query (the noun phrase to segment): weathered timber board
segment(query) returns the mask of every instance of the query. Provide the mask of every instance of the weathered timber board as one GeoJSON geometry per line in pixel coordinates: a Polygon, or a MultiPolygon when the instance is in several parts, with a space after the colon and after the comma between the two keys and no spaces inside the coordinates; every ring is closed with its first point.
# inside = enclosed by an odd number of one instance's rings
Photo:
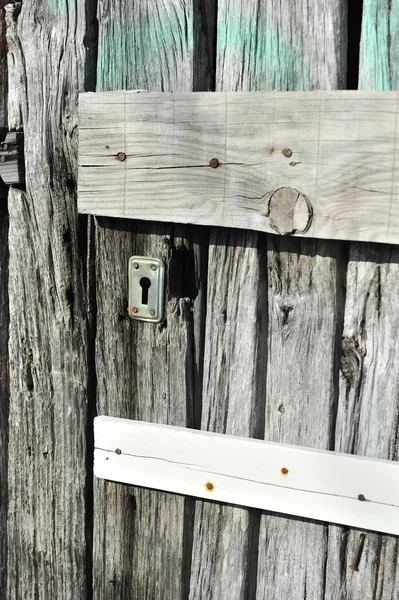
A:
{"type": "MultiPolygon", "coordinates": [[[[365,456],[398,461],[399,393],[399,311],[399,255],[398,248],[387,245],[361,244],[350,244],[346,284],[347,288],[342,346],[342,362],[335,436],[335,450],[345,452],[351,452],[365,456]]],[[[329,550],[326,573],[326,597],[332,600],[347,598],[354,600],[396,600],[399,596],[399,537],[374,534],[367,534],[358,572],[342,569],[342,563],[350,565],[359,543],[359,530],[330,526],[328,536],[329,550]]],[[[359,87],[366,90],[397,90],[399,86],[399,19],[399,2],[364,0],[363,9],[359,87]]]]}
{"type": "Polygon", "coordinates": [[[98,416],[95,420],[95,454],[94,473],[100,478],[201,497],[221,502],[265,509],[321,520],[336,522],[399,535],[399,465],[391,461],[375,460],[343,454],[315,450],[183,428],[98,416]]]}
{"type": "Polygon", "coordinates": [[[10,227],[9,238],[10,360],[8,564],[8,596],[8,600],[61,598],[65,600],[85,600],[90,597],[90,534],[86,511],[87,471],[87,380],[85,302],[81,262],[78,249],[78,218],[76,206],[77,92],[84,90],[84,74],[86,6],[67,0],[62,3],[26,1],[7,5],[9,85],[9,124],[11,129],[24,129],[27,193],[13,188],[9,195],[10,227]]]}
{"type": "Polygon", "coordinates": [[[394,92],[318,92],[162,94],[125,92],[80,95],[79,211],[93,214],[240,228],[311,237],[399,243],[398,142],[398,94],[394,92]],[[220,162],[216,169],[208,164],[213,157],[220,162]],[[117,160],[118,152],[126,153],[126,161],[117,160]]]}
{"type": "MultiPolygon", "coordinates": [[[[206,269],[207,232],[163,223],[140,223],[130,220],[97,219],[96,232],[96,261],[97,321],[96,360],[98,409],[102,414],[191,427],[199,419],[204,310],[206,269]],[[133,322],[128,315],[128,260],[134,254],[161,258],[166,264],[165,319],[159,324],[133,322]]],[[[154,600],[187,598],[194,499],[166,493],[97,480],[94,489],[94,550],[93,595],[95,599],[141,600],[145,597],[154,600]]],[[[144,88],[156,91],[189,91],[201,84],[195,78],[195,60],[202,60],[194,41],[198,38],[198,20],[210,16],[196,10],[192,1],[168,0],[160,5],[152,0],[135,0],[133,10],[131,0],[99,0],[99,41],[97,89],[144,88]]],[[[202,82],[208,79],[200,67],[202,82]]]]}
{"type": "MultiPolygon", "coordinates": [[[[8,339],[9,317],[8,294],[8,215],[6,198],[7,194],[7,187],[0,181],[0,597],[6,598],[7,580],[7,515],[8,493],[7,473],[8,459],[8,415],[9,393],[8,360],[8,339]]],[[[4,10],[0,2],[0,130],[7,125],[7,60],[4,10]]]]}
{"type": "MultiPolygon", "coordinates": [[[[331,242],[282,239],[278,236],[265,237],[257,232],[215,229],[211,232],[208,280],[208,305],[206,343],[210,347],[205,355],[202,429],[252,437],[262,437],[262,430],[267,439],[328,449],[330,443],[334,384],[336,333],[340,323],[336,291],[339,248],[331,242]],[[311,291],[302,303],[299,294],[313,283],[311,291]],[[318,308],[323,302],[329,307],[319,317],[318,308]],[[273,354],[267,341],[273,335],[273,354]],[[292,372],[295,364],[294,376],[283,377],[292,372]],[[315,413],[319,421],[315,428],[315,413]]],[[[262,514],[257,510],[197,500],[195,520],[190,597],[196,599],[296,598],[307,595],[321,598],[325,578],[326,530],[324,525],[290,517],[262,514]]],[[[217,67],[216,87],[220,91],[291,89],[340,87],[345,77],[346,4],[340,0],[317,3],[283,1],[219,0],[218,5],[217,67]]]]}

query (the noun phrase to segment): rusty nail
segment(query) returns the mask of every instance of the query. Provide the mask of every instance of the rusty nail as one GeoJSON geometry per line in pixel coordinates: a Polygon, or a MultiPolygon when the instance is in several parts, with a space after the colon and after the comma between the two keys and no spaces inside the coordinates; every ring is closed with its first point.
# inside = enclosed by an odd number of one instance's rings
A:
{"type": "Polygon", "coordinates": [[[134,269],[138,269],[139,268],[139,264],[135,262],[134,264],[133,262],[133,265],[134,269]]]}
{"type": "Polygon", "coordinates": [[[127,157],[125,153],[123,152],[119,152],[117,155],[118,160],[122,161],[122,162],[126,160],[127,157]]]}
{"type": "Polygon", "coordinates": [[[281,470],[281,472],[283,475],[287,475],[289,472],[290,471],[286,468],[284,466],[281,470]]]}
{"type": "Polygon", "coordinates": [[[150,311],[150,315],[153,316],[155,316],[155,310],[151,309],[150,311]]]}
{"type": "Polygon", "coordinates": [[[360,537],[359,543],[357,548],[351,565],[349,567],[355,571],[359,571],[359,565],[361,558],[363,550],[366,534],[361,534],[360,537]]]}
{"type": "Polygon", "coordinates": [[[217,158],[212,158],[209,162],[209,166],[215,169],[219,166],[220,163],[219,162],[217,158]]]}
{"type": "Polygon", "coordinates": [[[288,148],[284,148],[286,149],[282,150],[282,154],[286,157],[288,158],[292,156],[292,150],[288,148]]]}
{"type": "Polygon", "coordinates": [[[118,448],[116,448],[115,451],[116,454],[119,455],[123,452],[118,448]]]}
{"type": "Polygon", "coordinates": [[[363,502],[364,501],[366,500],[365,496],[363,494],[359,494],[358,496],[358,500],[363,502]]]}
{"type": "Polygon", "coordinates": [[[211,482],[207,482],[205,486],[208,491],[213,491],[215,487],[213,483],[211,482]]]}
{"type": "Polygon", "coordinates": [[[139,308],[135,307],[132,309],[132,313],[137,314],[138,313],[138,309],[139,308]]]}
{"type": "Polygon", "coordinates": [[[151,267],[152,271],[156,271],[157,270],[157,266],[156,265],[152,265],[151,267]]]}
{"type": "Polygon", "coordinates": [[[3,163],[4,163],[6,159],[5,156],[0,156],[0,162],[3,163]]]}

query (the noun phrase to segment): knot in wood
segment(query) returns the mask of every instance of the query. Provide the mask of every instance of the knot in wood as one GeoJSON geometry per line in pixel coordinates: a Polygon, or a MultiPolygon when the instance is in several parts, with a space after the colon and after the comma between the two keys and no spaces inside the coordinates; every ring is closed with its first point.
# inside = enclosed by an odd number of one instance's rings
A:
{"type": "Polygon", "coordinates": [[[270,219],[270,226],[278,233],[282,235],[291,235],[297,233],[305,233],[309,228],[311,224],[313,216],[313,211],[312,206],[306,196],[294,188],[284,187],[280,187],[270,196],[268,207],[268,215],[270,219]]]}

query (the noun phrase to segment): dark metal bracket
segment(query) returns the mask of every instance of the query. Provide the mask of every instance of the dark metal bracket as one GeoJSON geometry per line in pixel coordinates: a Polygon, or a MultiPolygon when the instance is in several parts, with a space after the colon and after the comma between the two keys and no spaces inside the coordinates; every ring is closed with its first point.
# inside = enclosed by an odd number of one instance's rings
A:
{"type": "Polygon", "coordinates": [[[24,147],[23,149],[24,136],[22,132],[9,132],[4,128],[0,128],[0,140],[5,140],[0,142],[0,197],[7,196],[7,187],[11,185],[22,186],[25,184],[24,147]]]}

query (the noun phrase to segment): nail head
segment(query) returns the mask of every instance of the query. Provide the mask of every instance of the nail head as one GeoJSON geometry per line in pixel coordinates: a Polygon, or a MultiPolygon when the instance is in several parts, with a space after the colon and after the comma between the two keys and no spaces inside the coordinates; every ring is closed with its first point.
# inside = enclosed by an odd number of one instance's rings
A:
{"type": "Polygon", "coordinates": [[[219,165],[220,164],[217,158],[212,158],[209,162],[209,166],[212,168],[216,169],[219,165]]]}
{"type": "Polygon", "coordinates": [[[119,152],[117,155],[118,160],[122,161],[121,162],[125,161],[127,157],[125,153],[123,152],[119,152]]]}
{"type": "Polygon", "coordinates": [[[285,148],[282,152],[283,155],[288,158],[292,156],[292,150],[288,148],[285,148]]]}
{"type": "Polygon", "coordinates": [[[118,448],[116,448],[115,451],[116,454],[119,455],[123,452],[118,448]]]}

